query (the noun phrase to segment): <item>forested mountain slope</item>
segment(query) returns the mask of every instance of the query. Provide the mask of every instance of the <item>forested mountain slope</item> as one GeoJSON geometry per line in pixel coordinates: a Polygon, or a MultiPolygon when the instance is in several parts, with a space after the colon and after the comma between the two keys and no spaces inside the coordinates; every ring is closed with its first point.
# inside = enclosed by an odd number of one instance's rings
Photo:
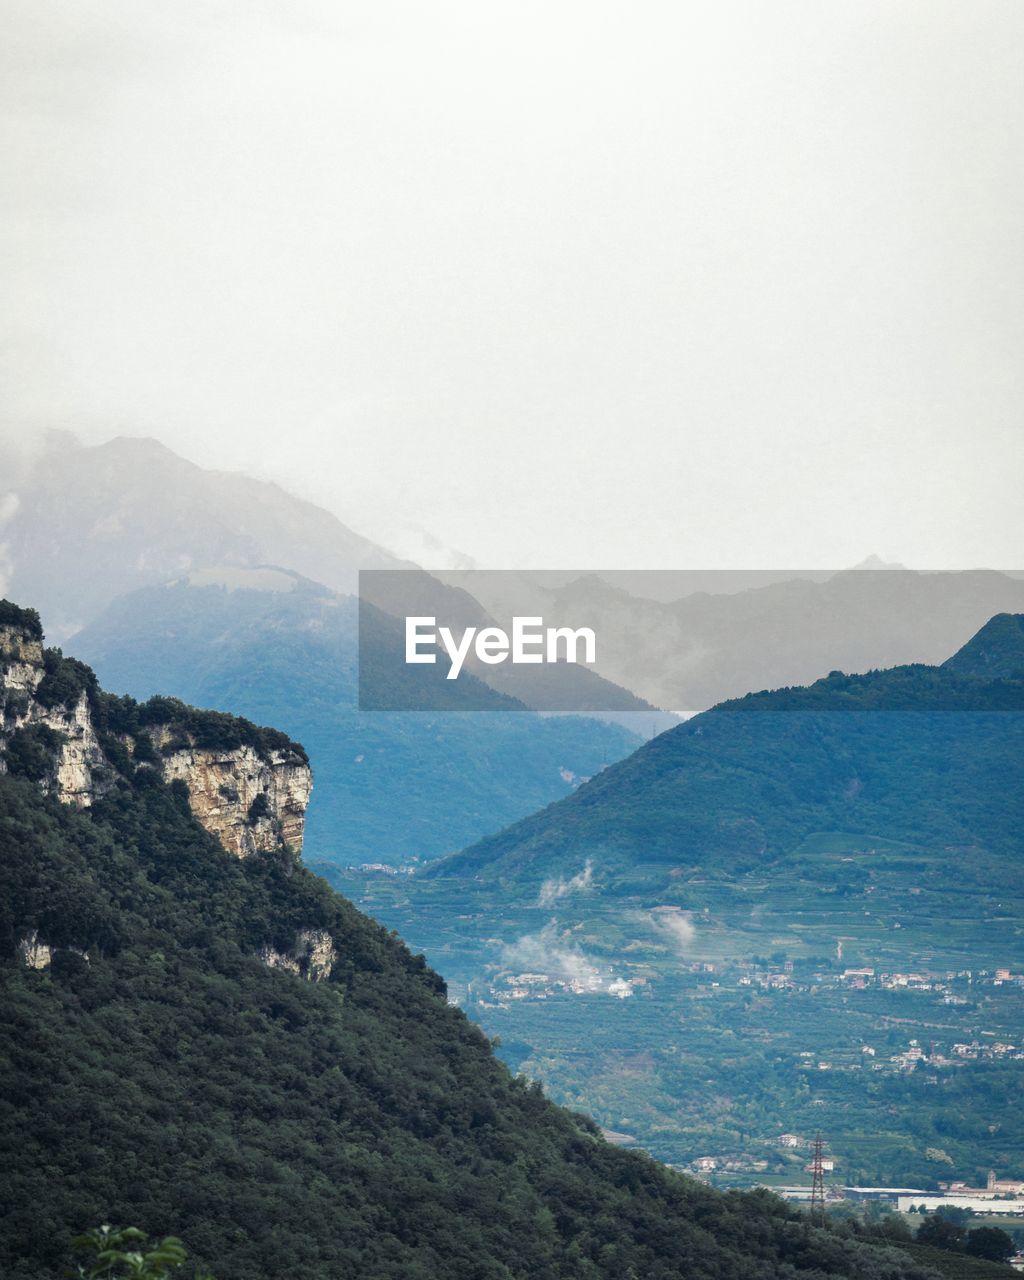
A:
{"type": "Polygon", "coordinates": [[[723,703],[654,739],[625,760],[602,772],[570,797],[432,867],[427,874],[475,876],[534,893],[539,881],[554,874],[575,874],[587,859],[593,863],[593,881],[614,887],[617,876],[660,890],[689,869],[760,871],[779,863],[813,833],[831,832],[948,847],[951,863],[969,846],[1019,860],[1024,816],[1021,770],[1024,751],[1024,678],[981,678],[946,667],[912,665],[852,677],[836,672],[810,686],[760,693],[723,703]]]}
{"type": "MultiPolygon", "coordinates": [[[[809,1228],[771,1197],[718,1195],[649,1161],[606,1145],[590,1122],[552,1105],[498,1062],[483,1034],[444,1001],[444,983],[400,943],[303,868],[287,841],[241,844],[231,853],[213,836],[217,815],[195,803],[194,790],[216,759],[246,782],[250,750],[270,768],[301,766],[300,751],[271,733],[160,702],[148,708],[102,694],[83,667],[41,650],[37,617],[3,606],[3,771],[0,775],[0,974],[5,1011],[0,1089],[0,1162],[5,1180],[0,1233],[3,1272],[13,1280],[51,1280],[61,1274],[67,1236],[102,1221],[132,1222],[153,1233],[178,1233],[221,1280],[335,1280],[360,1277],[485,1280],[627,1277],[739,1280],[924,1277],[926,1270],[855,1239],[809,1228]],[[171,754],[192,751],[196,769],[165,781],[157,715],[176,717],[171,754]],[[73,757],[87,772],[89,788],[71,790],[66,765],[73,757]]],[[[263,771],[248,823],[276,822],[274,774],[263,771]]]]}
{"type": "Polygon", "coordinates": [[[1001,613],[995,616],[955,654],[943,664],[944,668],[962,675],[970,675],[990,679],[1002,677],[1020,677],[1024,672],[1024,614],[1001,613]]]}

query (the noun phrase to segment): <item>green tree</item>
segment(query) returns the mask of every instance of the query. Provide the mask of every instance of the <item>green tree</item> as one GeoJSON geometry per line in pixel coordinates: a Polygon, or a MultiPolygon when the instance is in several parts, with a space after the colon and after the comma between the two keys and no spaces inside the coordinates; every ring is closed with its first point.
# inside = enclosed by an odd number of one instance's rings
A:
{"type": "Polygon", "coordinates": [[[965,1246],[965,1252],[975,1257],[986,1259],[995,1262],[1005,1262],[1012,1256],[1015,1250],[1014,1241],[1007,1232],[997,1227],[985,1226],[968,1231],[965,1246]]]}
{"type": "MultiPolygon", "coordinates": [[[[188,1255],[181,1241],[174,1236],[165,1237],[145,1252],[147,1236],[136,1228],[116,1228],[104,1225],[72,1239],[72,1248],[80,1257],[72,1274],[82,1280],[98,1280],[102,1277],[130,1277],[139,1280],[164,1280],[184,1265],[188,1255]]],[[[213,1280],[209,1273],[197,1271],[194,1280],[213,1280]]]]}
{"type": "Polygon", "coordinates": [[[960,1251],[965,1234],[964,1227],[940,1212],[928,1216],[918,1229],[915,1237],[918,1242],[951,1251],[960,1251]]]}

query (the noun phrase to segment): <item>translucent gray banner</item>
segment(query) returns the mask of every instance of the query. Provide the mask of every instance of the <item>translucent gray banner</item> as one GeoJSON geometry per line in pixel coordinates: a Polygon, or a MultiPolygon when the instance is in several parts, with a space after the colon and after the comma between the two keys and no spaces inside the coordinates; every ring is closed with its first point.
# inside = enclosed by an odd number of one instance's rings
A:
{"type": "Polygon", "coordinates": [[[359,579],[359,703],[361,710],[532,711],[649,718],[655,730],[721,702],[761,690],[810,685],[834,672],[850,674],[916,663],[955,669],[957,653],[988,625],[992,630],[975,643],[969,663],[1004,678],[1024,665],[1016,656],[1017,623],[1003,636],[998,617],[1024,614],[1024,572],[983,570],[926,572],[871,567],[848,570],[696,571],[481,571],[365,570],[359,579]]]}

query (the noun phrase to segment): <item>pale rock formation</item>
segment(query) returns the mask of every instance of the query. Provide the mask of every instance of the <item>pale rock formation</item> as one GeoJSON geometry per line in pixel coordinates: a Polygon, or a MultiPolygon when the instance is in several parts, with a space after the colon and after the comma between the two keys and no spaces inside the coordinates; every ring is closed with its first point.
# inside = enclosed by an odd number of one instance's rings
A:
{"type": "MultiPolygon", "coordinates": [[[[298,856],[302,846],[305,812],[313,784],[310,768],[285,752],[273,751],[264,759],[250,745],[227,751],[214,751],[190,744],[163,756],[162,774],[169,781],[179,779],[187,783],[191,808],[202,825],[219,839],[227,850],[241,857],[285,847],[298,856]],[[265,798],[262,814],[252,808],[262,794],[265,798]]],[[[150,732],[158,752],[163,752],[176,736],[172,728],[161,726],[150,732]]]]}
{"type": "MultiPolygon", "coordinates": [[[[295,752],[278,749],[261,752],[249,745],[220,750],[198,746],[187,731],[172,723],[146,727],[160,760],[156,767],[166,781],[184,781],[196,819],[235,856],[288,851],[297,857],[301,852],[306,808],[312,788],[311,770],[295,752]]],[[[105,756],[94,727],[88,696],[83,692],[72,705],[44,706],[35,695],[45,675],[43,644],[24,627],[0,625],[0,692],[3,696],[0,720],[0,749],[19,728],[43,725],[57,734],[60,742],[51,775],[42,781],[43,789],[78,808],[88,807],[116,782],[116,771],[105,756]]],[[[128,738],[122,742],[131,752],[135,744],[128,738]]],[[[0,755],[0,771],[7,769],[0,755]]]]}
{"type": "Polygon", "coordinates": [[[114,777],[103,753],[95,733],[86,695],[82,694],[73,707],[59,706],[48,710],[40,707],[41,714],[32,716],[30,723],[43,723],[62,736],[62,740],[56,770],[55,791],[62,801],[80,808],[89,806],[113,784],[114,777]]]}
{"type": "Polygon", "coordinates": [[[55,947],[41,940],[37,931],[33,930],[20,939],[17,945],[18,952],[27,967],[40,971],[48,968],[57,952],[74,953],[89,963],[89,951],[75,946],[55,947]]]}
{"type": "Polygon", "coordinates": [[[0,660],[4,665],[4,683],[6,688],[32,694],[43,677],[43,647],[41,641],[31,636],[22,628],[12,625],[0,625],[0,660]]]}
{"type": "MultiPolygon", "coordinates": [[[[152,745],[139,767],[156,769],[166,782],[184,782],[195,819],[230,852],[241,859],[258,854],[279,854],[297,858],[301,852],[306,811],[313,778],[299,748],[246,745],[218,748],[199,745],[190,727],[190,711],[178,722],[147,724],[133,736],[119,736],[117,742],[133,755],[148,737],[152,745]]],[[[95,727],[90,692],[76,693],[73,700],[51,706],[52,696],[40,701],[38,689],[46,675],[46,657],[36,626],[0,624],[0,774],[8,769],[3,750],[17,732],[43,726],[53,733],[52,764],[40,780],[42,790],[75,807],[86,808],[118,782],[119,772],[111,760],[95,727]]],[[[258,953],[265,963],[317,983],[329,978],[338,953],[328,931],[304,927],[285,953],[267,945],[258,953]]],[[[18,942],[22,962],[36,971],[48,968],[57,950],[32,930],[18,942]]],[[[240,737],[264,738],[244,724],[240,737]]]]}
{"type": "Polygon", "coordinates": [[[24,938],[19,941],[18,950],[25,964],[30,968],[40,970],[47,968],[52,960],[53,950],[50,946],[40,940],[37,931],[33,930],[24,938]]]}
{"type": "Polygon", "coordinates": [[[260,949],[260,957],[269,967],[282,968],[309,981],[318,982],[328,979],[337,958],[337,951],[331,935],[325,930],[302,929],[296,936],[293,946],[286,953],[268,945],[260,949]]]}
{"type": "Polygon", "coordinates": [[[0,627],[0,679],[4,695],[4,715],[0,727],[0,739],[4,739],[21,727],[39,725],[48,727],[60,736],[61,742],[52,778],[44,781],[43,790],[55,792],[63,802],[85,808],[110,785],[110,771],[96,736],[86,695],[82,694],[73,705],[44,706],[35,696],[45,674],[43,644],[23,629],[9,625],[0,627]]]}

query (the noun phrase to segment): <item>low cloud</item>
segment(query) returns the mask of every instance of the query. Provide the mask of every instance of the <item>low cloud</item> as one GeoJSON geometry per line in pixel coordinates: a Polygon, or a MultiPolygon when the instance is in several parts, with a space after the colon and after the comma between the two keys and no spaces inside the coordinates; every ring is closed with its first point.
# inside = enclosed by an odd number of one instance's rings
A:
{"type": "Polygon", "coordinates": [[[678,908],[667,908],[663,907],[654,909],[646,915],[646,920],[654,932],[681,954],[687,952],[691,945],[695,936],[695,930],[690,913],[685,912],[678,908]]]}
{"type": "Polygon", "coordinates": [[[549,879],[543,882],[537,900],[539,906],[547,906],[578,891],[583,891],[591,886],[593,879],[593,863],[588,858],[583,869],[573,877],[567,880],[561,877],[549,879]]]}
{"type": "Polygon", "coordinates": [[[542,973],[559,980],[584,982],[597,973],[597,965],[577,947],[568,944],[560,937],[555,921],[551,921],[538,933],[527,935],[502,948],[501,964],[504,969],[542,973]]]}

